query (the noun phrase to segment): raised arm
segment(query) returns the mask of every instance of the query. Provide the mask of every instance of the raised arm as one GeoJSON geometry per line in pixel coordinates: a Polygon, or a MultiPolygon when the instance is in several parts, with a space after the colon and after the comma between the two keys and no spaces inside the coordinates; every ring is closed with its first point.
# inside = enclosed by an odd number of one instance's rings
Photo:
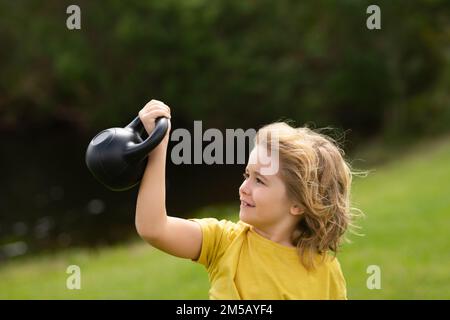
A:
{"type": "MultiPolygon", "coordinates": [[[[178,257],[192,259],[197,259],[200,254],[202,243],[202,233],[200,227],[196,222],[180,218],[167,216],[165,201],[165,174],[167,147],[169,139],[170,127],[170,119],[169,122],[169,128],[165,137],[157,147],[150,153],[147,166],[143,177],[140,184],[136,207],[136,215],[135,222],[137,231],[141,238],[153,246],[165,252],[178,257]]],[[[161,116],[170,117],[170,108],[161,102],[156,100],[151,100],[139,113],[140,118],[148,132],[152,132],[155,124],[155,119],[161,116]]]]}

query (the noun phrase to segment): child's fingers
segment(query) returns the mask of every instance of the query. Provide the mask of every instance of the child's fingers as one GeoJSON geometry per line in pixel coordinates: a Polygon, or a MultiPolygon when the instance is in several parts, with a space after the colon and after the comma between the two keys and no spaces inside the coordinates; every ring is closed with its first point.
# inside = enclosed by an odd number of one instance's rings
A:
{"type": "Polygon", "coordinates": [[[139,116],[143,116],[150,113],[155,112],[157,112],[164,113],[169,119],[170,115],[170,111],[168,108],[161,106],[156,106],[151,109],[146,110],[142,110],[139,112],[139,116]]]}
{"type": "Polygon", "coordinates": [[[148,113],[144,114],[139,114],[140,119],[144,126],[148,134],[152,134],[151,133],[154,129],[156,124],[155,121],[156,118],[163,117],[170,119],[170,113],[165,110],[159,109],[148,112],[148,113]]]}
{"type": "Polygon", "coordinates": [[[162,108],[168,110],[170,113],[170,109],[167,105],[160,101],[156,100],[151,100],[151,101],[147,103],[141,111],[142,111],[145,113],[151,110],[158,108],[162,108]]]}
{"type": "Polygon", "coordinates": [[[156,106],[151,109],[145,110],[143,110],[139,111],[139,115],[140,117],[150,113],[158,112],[163,113],[169,118],[170,116],[170,111],[169,109],[162,106],[156,106]]]}
{"type": "Polygon", "coordinates": [[[157,100],[152,99],[152,100],[147,103],[144,107],[143,110],[147,110],[151,108],[156,105],[162,105],[163,103],[157,100]]]}
{"type": "Polygon", "coordinates": [[[165,110],[157,109],[158,110],[153,110],[145,114],[140,115],[141,121],[146,122],[144,123],[154,122],[156,118],[161,117],[171,118],[171,117],[170,113],[165,110]]]}
{"type": "Polygon", "coordinates": [[[157,105],[166,107],[168,110],[169,108],[164,102],[157,100],[151,100],[150,102],[150,106],[154,106],[152,105],[156,106],[157,105]]]}
{"type": "MultiPolygon", "coordinates": [[[[170,109],[169,107],[160,101],[156,100],[152,100],[144,106],[144,108],[139,111],[139,117],[143,124],[146,130],[149,134],[154,130],[155,126],[155,122],[156,118],[162,117],[171,118],[170,109]]],[[[169,132],[170,130],[170,121],[169,123],[169,132]]]]}

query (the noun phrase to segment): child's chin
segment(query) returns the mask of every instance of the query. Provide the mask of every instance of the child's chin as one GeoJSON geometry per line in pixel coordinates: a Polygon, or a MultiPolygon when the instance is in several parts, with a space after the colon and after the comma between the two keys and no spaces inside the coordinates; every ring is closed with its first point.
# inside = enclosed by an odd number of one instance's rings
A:
{"type": "Polygon", "coordinates": [[[240,209],[239,215],[239,219],[243,222],[248,223],[246,224],[250,224],[252,223],[250,217],[249,218],[248,213],[246,213],[241,210],[240,209]]]}

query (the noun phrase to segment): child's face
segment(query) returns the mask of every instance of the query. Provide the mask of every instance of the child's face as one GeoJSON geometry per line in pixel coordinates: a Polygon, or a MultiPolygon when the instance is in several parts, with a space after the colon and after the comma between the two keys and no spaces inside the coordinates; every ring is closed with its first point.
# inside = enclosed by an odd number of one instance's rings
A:
{"type": "MultiPolygon", "coordinates": [[[[278,173],[269,175],[264,175],[260,174],[262,168],[272,165],[265,160],[263,165],[259,160],[263,158],[258,157],[258,152],[261,152],[261,146],[256,146],[250,154],[248,163],[245,174],[245,179],[239,189],[239,193],[241,202],[240,211],[240,220],[256,227],[265,228],[273,226],[290,218],[290,202],[287,197],[285,184],[281,179],[278,173]],[[245,206],[244,202],[248,203],[253,206],[245,206]]],[[[275,159],[270,160],[275,162],[275,159]]]]}

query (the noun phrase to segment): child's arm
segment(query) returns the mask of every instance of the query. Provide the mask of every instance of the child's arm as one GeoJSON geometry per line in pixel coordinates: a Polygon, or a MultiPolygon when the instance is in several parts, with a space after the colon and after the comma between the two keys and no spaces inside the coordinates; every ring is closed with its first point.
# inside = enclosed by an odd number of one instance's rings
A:
{"type": "MultiPolygon", "coordinates": [[[[168,141],[170,126],[168,132],[163,140],[150,154],[145,172],[140,184],[136,208],[136,218],[135,223],[138,234],[145,240],[153,246],[165,252],[178,257],[193,259],[197,259],[200,254],[202,243],[202,232],[199,225],[196,222],[179,218],[167,216],[165,204],[165,166],[168,141]]],[[[162,103],[153,99],[141,111],[139,115],[147,131],[150,132],[154,129],[154,120],[161,116],[170,117],[170,109],[162,103]]]]}

